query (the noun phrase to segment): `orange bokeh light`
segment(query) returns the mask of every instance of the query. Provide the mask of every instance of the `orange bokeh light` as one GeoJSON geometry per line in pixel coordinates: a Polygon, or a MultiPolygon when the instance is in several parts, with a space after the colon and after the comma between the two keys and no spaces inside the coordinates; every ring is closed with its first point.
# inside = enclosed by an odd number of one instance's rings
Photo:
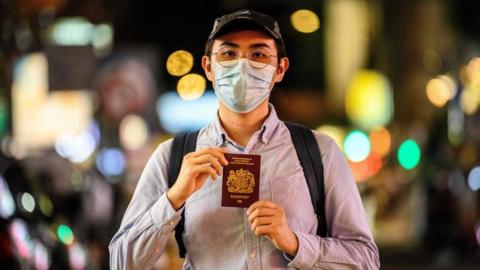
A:
{"type": "Polygon", "coordinates": [[[392,140],[390,132],[387,129],[383,127],[379,127],[379,128],[374,129],[369,133],[369,137],[371,144],[371,151],[377,155],[381,157],[384,157],[390,152],[391,148],[392,140]]]}
{"type": "Polygon", "coordinates": [[[366,159],[360,162],[353,162],[349,161],[349,164],[352,171],[354,177],[357,182],[363,182],[367,180],[371,177],[378,173],[382,167],[383,163],[381,157],[374,153],[371,153],[366,159]]]}

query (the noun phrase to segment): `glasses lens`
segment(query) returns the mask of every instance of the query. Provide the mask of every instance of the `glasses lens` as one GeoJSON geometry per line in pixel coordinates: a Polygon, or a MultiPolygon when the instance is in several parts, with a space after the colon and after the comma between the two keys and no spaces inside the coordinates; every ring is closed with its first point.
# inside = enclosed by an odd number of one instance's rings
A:
{"type": "Polygon", "coordinates": [[[258,68],[263,68],[270,64],[271,64],[272,58],[271,60],[271,55],[269,51],[264,49],[255,49],[249,53],[249,57],[250,63],[253,67],[258,68]]]}
{"type": "Polygon", "coordinates": [[[225,48],[220,50],[219,50],[217,54],[217,60],[221,65],[225,67],[229,67],[233,66],[238,62],[239,56],[239,52],[236,50],[229,48],[225,48]]]}

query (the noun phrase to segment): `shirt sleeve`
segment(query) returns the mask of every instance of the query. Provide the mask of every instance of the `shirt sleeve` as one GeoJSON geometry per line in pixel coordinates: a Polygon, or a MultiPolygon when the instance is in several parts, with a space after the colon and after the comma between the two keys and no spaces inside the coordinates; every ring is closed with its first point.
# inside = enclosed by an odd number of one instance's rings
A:
{"type": "Polygon", "coordinates": [[[171,205],[166,196],[166,192],[168,188],[167,167],[172,141],[171,139],[161,144],[160,144],[149,159],[142,173],[133,196],[127,209],[124,215],[119,229],[112,239],[109,245],[110,257],[110,265],[111,269],[145,269],[156,261],[162,254],[170,236],[180,219],[183,208],[176,211],[171,205]]]}
{"type": "Polygon", "coordinates": [[[314,132],[321,150],[324,169],[325,201],[325,213],[330,237],[323,238],[315,234],[295,231],[299,244],[296,256],[290,261],[289,266],[299,269],[379,269],[380,265],[378,249],[371,234],[359,192],[347,162],[341,151],[333,140],[325,134],[314,132]]]}

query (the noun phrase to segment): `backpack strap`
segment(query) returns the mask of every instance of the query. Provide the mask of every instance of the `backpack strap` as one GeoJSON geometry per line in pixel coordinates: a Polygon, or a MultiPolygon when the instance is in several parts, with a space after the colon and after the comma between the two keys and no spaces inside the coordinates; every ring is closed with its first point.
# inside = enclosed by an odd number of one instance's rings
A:
{"type": "MultiPolygon", "coordinates": [[[[323,167],[320,150],[315,137],[311,129],[305,126],[287,122],[285,123],[290,132],[292,140],[305,175],[313,206],[318,220],[317,235],[324,237],[328,237],[328,232],[326,223],[325,212],[324,180],[323,167]]],[[[178,177],[184,156],[189,153],[195,151],[197,139],[199,131],[188,133],[184,133],[176,136],[173,141],[171,151],[168,170],[168,176],[169,187],[173,186],[178,177]]],[[[181,258],[185,258],[186,250],[182,236],[184,230],[185,214],[183,212],[180,220],[175,229],[175,236],[179,249],[179,254],[181,258]]]]}
{"type": "MultiPolygon", "coordinates": [[[[169,162],[168,173],[168,179],[169,187],[172,187],[175,183],[178,177],[180,171],[184,156],[189,153],[195,151],[196,147],[197,139],[199,131],[188,133],[184,133],[176,136],[173,140],[170,156],[169,162]]],[[[185,215],[183,210],[181,218],[175,229],[175,236],[179,249],[179,254],[181,258],[185,258],[186,253],[186,249],[183,240],[182,235],[184,231],[185,215]]]]}
{"type": "Polygon", "coordinates": [[[325,199],[323,166],[320,149],[312,130],[308,127],[297,124],[285,122],[286,125],[290,132],[293,144],[294,144],[298,157],[304,172],[313,206],[318,220],[317,235],[323,237],[327,237],[328,233],[325,214],[325,199]]]}

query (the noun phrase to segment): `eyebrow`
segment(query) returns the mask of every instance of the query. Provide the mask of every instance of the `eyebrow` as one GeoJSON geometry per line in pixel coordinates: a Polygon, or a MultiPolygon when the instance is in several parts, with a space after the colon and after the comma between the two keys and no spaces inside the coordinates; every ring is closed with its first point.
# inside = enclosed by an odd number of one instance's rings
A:
{"type": "MultiPolygon", "coordinates": [[[[251,48],[258,48],[265,47],[270,49],[270,46],[268,44],[264,43],[255,43],[248,46],[251,48]]],[[[222,42],[219,46],[228,46],[238,48],[239,46],[238,44],[231,42],[224,41],[226,42],[222,42]]]]}

